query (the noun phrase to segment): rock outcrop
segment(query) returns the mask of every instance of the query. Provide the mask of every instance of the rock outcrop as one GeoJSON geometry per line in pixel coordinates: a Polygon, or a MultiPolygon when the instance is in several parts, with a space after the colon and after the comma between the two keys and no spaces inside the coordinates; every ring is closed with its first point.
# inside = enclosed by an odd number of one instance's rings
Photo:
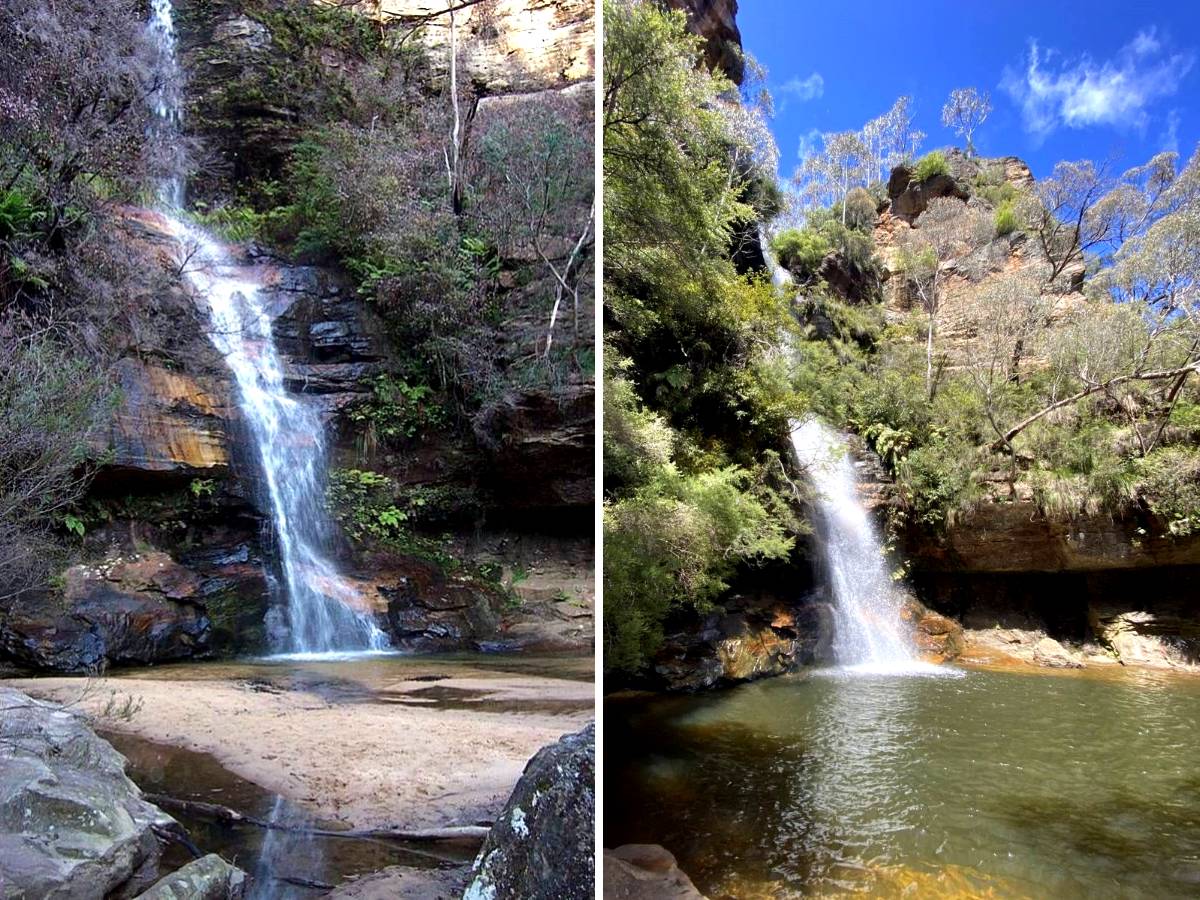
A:
{"type": "Polygon", "coordinates": [[[704,39],[705,61],[709,68],[723,72],[736,84],[741,84],[744,77],[744,58],[740,32],[736,23],[738,0],[667,0],[668,7],[686,11],[689,29],[704,39]]]}
{"type": "Polygon", "coordinates": [[[802,665],[831,659],[832,611],[828,605],[816,602],[788,603],[768,595],[731,597],[718,609],[680,630],[669,633],[652,663],[652,681],[654,686],[672,690],[695,691],[787,673],[802,665]]]}
{"type": "MultiPolygon", "coordinates": [[[[495,0],[464,8],[455,16],[462,56],[460,63],[464,75],[486,93],[524,92],[590,78],[594,71],[595,31],[591,0],[550,0],[534,4],[512,0],[495,0]]],[[[443,14],[447,6],[437,0],[369,0],[356,8],[386,25],[415,24],[428,17],[419,34],[437,72],[444,72],[448,68],[449,17],[443,14]]]]}
{"type": "Polygon", "coordinates": [[[904,165],[899,165],[892,170],[887,186],[888,196],[890,200],[890,213],[893,217],[912,223],[928,207],[930,200],[946,197],[953,197],[965,202],[970,196],[966,186],[957,178],[950,174],[936,174],[922,181],[916,181],[912,170],[904,165]]]}
{"type": "Polygon", "coordinates": [[[553,897],[557,900],[593,900],[595,888],[595,724],[540,750],[529,763],[477,857],[463,900],[519,900],[536,897],[553,897]]]}
{"type": "Polygon", "coordinates": [[[678,866],[674,855],[659,845],[633,844],[604,850],[603,897],[607,900],[706,900],[689,878],[678,866]]]}
{"type": "Polygon", "coordinates": [[[65,900],[133,897],[152,885],[159,876],[160,845],[156,834],[178,828],[173,819],[142,799],[140,790],[124,775],[124,758],[89,729],[80,717],[53,704],[38,702],[13,689],[0,687],[0,854],[0,893],[7,898],[61,898],[65,900]]]}
{"type": "Polygon", "coordinates": [[[110,470],[167,473],[186,476],[224,475],[229,465],[228,420],[232,412],[222,397],[228,397],[229,384],[204,384],[194,376],[128,358],[117,362],[116,373],[120,394],[120,406],[113,417],[101,449],[112,453],[107,465],[110,470]]]}
{"type": "Polygon", "coordinates": [[[201,655],[207,651],[210,625],[201,601],[201,579],[160,551],[141,555],[109,559],[97,566],[78,565],[67,570],[61,595],[31,594],[19,599],[0,625],[0,646],[12,660],[35,667],[68,671],[93,671],[114,663],[149,663],[201,655]]]}

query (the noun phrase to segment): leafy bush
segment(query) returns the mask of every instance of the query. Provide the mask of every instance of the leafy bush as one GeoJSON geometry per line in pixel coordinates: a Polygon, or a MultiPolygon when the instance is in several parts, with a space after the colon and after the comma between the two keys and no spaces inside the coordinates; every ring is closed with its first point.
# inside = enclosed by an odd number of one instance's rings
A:
{"type": "Polygon", "coordinates": [[[1136,469],[1140,478],[1139,492],[1145,499],[1153,513],[1164,522],[1171,535],[1184,536],[1200,533],[1200,449],[1186,446],[1172,446],[1160,449],[1137,461],[1136,469]]]}
{"type": "Polygon", "coordinates": [[[772,239],[772,248],[780,264],[798,278],[805,279],[812,277],[817,271],[824,256],[833,248],[826,236],[816,229],[809,228],[797,229],[792,228],[781,232],[772,239]]]}
{"type": "Polygon", "coordinates": [[[995,232],[998,237],[1005,236],[1017,230],[1019,224],[1016,210],[1012,201],[1005,201],[996,208],[994,216],[995,232]]]}
{"type": "Polygon", "coordinates": [[[727,467],[688,477],[667,466],[631,495],[605,506],[605,599],[604,636],[606,666],[626,672],[639,672],[662,643],[662,625],[672,609],[686,607],[703,610],[728,587],[728,580],[739,564],[784,557],[792,547],[778,519],[755,492],[751,474],[736,467],[727,467]]]}
{"type": "Polygon", "coordinates": [[[913,175],[914,180],[919,183],[938,175],[949,175],[949,166],[945,156],[941,151],[935,150],[925,155],[919,160],[914,168],[913,175]]]}
{"type": "Polygon", "coordinates": [[[919,523],[936,528],[952,526],[957,515],[971,506],[978,494],[978,485],[974,476],[974,462],[976,454],[971,446],[948,441],[937,441],[907,453],[899,463],[897,473],[905,502],[919,523]]]}
{"type": "Polygon", "coordinates": [[[396,505],[397,485],[387,476],[376,472],[353,469],[340,469],[331,471],[326,495],[332,514],[351,538],[360,541],[369,538],[390,541],[400,538],[409,515],[396,505]]]}
{"type": "Polygon", "coordinates": [[[858,231],[864,231],[868,232],[874,227],[876,219],[876,203],[868,191],[860,187],[850,189],[845,198],[845,223],[848,228],[858,231]]]}
{"type": "Polygon", "coordinates": [[[436,401],[433,389],[427,385],[410,385],[406,380],[390,375],[380,375],[371,382],[372,395],[349,410],[348,416],[351,421],[361,426],[364,442],[370,448],[379,443],[394,445],[442,425],[446,421],[445,409],[436,401]]]}

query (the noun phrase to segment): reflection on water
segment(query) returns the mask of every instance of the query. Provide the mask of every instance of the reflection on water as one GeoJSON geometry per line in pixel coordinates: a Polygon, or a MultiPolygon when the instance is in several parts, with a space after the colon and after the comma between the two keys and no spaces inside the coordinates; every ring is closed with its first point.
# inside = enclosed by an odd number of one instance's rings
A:
{"type": "Polygon", "coordinates": [[[691,697],[613,697],[607,708],[605,845],[649,841],[667,846],[704,892],[712,896],[832,896],[848,893],[888,896],[1119,897],[1200,896],[1200,681],[1160,676],[1062,677],[974,671],[961,678],[896,677],[834,671],[764,681],[717,694],[691,697]]]}
{"type": "MultiPolygon", "coordinates": [[[[406,845],[389,841],[316,837],[295,831],[268,830],[252,824],[231,825],[219,823],[206,816],[170,809],[202,852],[214,852],[255,876],[250,900],[311,900],[349,877],[369,873],[393,865],[428,868],[456,867],[471,861],[471,852],[451,846],[406,845]]],[[[148,794],[162,793],[184,801],[217,804],[254,818],[297,828],[339,829],[338,823],[321,821],[304,809],[229,771],[209,755],[157,743],[115,731],[102,735],[128,759],[127,774],[148,794]]],[[[182,848],[174,844],[163,859],[167,867],[181,866],[191,859],[182,848]]]]}

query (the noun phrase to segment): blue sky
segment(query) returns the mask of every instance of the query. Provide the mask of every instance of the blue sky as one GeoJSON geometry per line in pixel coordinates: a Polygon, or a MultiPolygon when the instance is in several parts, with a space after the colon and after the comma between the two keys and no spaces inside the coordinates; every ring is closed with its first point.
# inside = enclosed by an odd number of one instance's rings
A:
{"type": "Polygon", "coordinates": [[[925,150],[961,142],[940,123],[940,110],[951,88],[971,86],[990,91],[994,110],[974,138],[981,156],[1014,155],[1024,158],[1039,177],[1061,159],[1113,159],[1120,168],[1141,163],[1161,149],[1176,149],[1186,159],[1200,141],[1200,0],[1148,3],[1107,0],[1008,0],[1002,3],[991,0],[923,0],[904,4],[874,0],[818,2],[811,0],[741,0],[737,18],[745,49],[765,65],[777,112],[772,125],[781,151],[781,175],[793,173],[803,144],[821,132],[856,128],[887,109],[903,93],[914,97],[917,127],[927,132],[925,150]]]}

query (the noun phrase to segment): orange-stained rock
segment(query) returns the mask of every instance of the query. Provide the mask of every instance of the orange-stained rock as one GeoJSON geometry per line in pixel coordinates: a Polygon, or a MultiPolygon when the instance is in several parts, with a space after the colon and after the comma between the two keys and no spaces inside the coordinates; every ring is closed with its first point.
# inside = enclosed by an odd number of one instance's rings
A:
{"type": "MultiPolygon", "coordinates": [[[[189,375],[125,358],[116,365],[121,402],[113,417],[105,439],[98,441],[99,449],[112,451],[110,465],[117,468],[190,474],[221,473],[228,467],[227,426],[229,411],[215,391],[189,375]]],[[[221,385],[222,394],[229,391],[228,385],[221,385]]]]}

